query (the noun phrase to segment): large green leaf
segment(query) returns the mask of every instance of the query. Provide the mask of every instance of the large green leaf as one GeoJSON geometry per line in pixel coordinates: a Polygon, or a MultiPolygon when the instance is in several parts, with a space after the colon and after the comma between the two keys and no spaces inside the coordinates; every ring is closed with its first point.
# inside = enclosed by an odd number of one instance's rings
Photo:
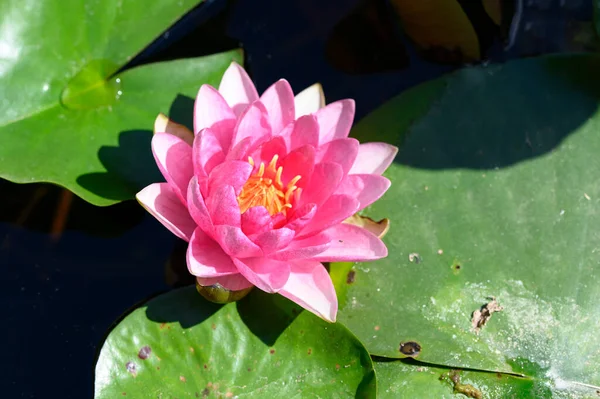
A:
{"type": "Polygon", "coordinates": [[[364,212],[372,218],[391,218],[391,228],[385,239],[390,257],[376,262],[359,264],[333,264],[332,271],[342,304],[339,319],[362,339],[370,353],[391,358],[409,355],[426,362],[449,366],[519,373],[540,379],[561,392],[576,392],[587,384],[600,386],[600,337],[597,320],[600,314],[600,117],[598,113],[600,57],[589,55],[522,60],[500,65],[465,69],[399,96],[360,123],[354,135],[369,141],[384,139],[400,145],[399,155],[386,174],[393,184],[384,197],[364,212]],[[477,335],[472,326],[472,313],[491,301],[494,296],[503,310],[493,314],[477,335]],[[409,99],[422,101],[419,106],[403,108],[409,99]]]}
{"type": "Polygon", "coordinates": [[[329,398],[363,397],[374,398],[376,389],[371,360],[363,345],[341,324],[329,324],[279,296],[255,291],[241,301],[223,306],[214,305],[204,300],[191,286],[160,296],[134,311],[118,324],[108,337],[100,353],[96,369],[95,399],[112,399],[124,395],[128,398],[227,398],[231,397],[286,398],[318,397],[329,398]]]}
{"type": "Polygon", "coordinates": [[[128,198],[151,179],[147,170],[155,171],[149,155],[149,139],[154,119],[159,112],[178,112],[184,107],[190,108],[187,101],[174,102],[178,95],[194,96],[201,83],[217,84],[224,70],[232,59],[240,60],[240,53],[229,53],[207,58],[164,63],[137,68],[118,74],[113,74],[170,25],[200,1],[196,0],[163,1],[121,0],[82,1],[76,0],[9,0],[0,3],[0,177],[17,182],[47,181],[62,185],[94,204],[106,205],[128,198]]]}

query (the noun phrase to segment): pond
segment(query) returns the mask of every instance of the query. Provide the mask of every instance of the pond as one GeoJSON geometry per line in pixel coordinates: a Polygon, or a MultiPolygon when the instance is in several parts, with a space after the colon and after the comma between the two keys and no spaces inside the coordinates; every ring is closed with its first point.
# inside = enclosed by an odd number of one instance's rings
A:
{"type": "MultiPolygon", "coordinates": [[[[5,357],[0,380],[6,398],[72,398],[93,397],[95,363],[105,338],[122,316],[150,298],[173,288],[194,284],[185,264],[185,244],[174,236],[133,200],[106,207],[96,207],[60,187],[45,183],[19,184],[0,180],[0,265],[3,269],[1,302],[8,313],[4,328],[5,357]]],[[[243,47],[246,66],[260,93],[282,76],[295,88],[304,88],[318,81],[323,85],[328,103],[345,98],[355,98],[357,121],[400,93],[462,67],[463,62],[434,62],[435,54],[422,55],[402,32],[398,20],[391,11],[398,1],[308,1],[266,2],[210,0],[194,9],[130,62],[124,69],[160,61],[201,56],[243,47]]],[[[480,8],[463,5],[480,39],[483,58],[470,63],[492,63],[548,53],[564,53],[597,50],[597,39],[588,37],[593,6],[582,1],[523,1],[518,0],[503,28],[492,28],[490,17],[480,8]]],[[[424,170],[471,166],[445,160],[436,166],[420,163],[425,157],[405,155],[402,162],[424,170]]],[[[550,151],[563,139],[562,135],[537,153],[533,157],[550,151]]],[[[450,375],[455,391],[470,392],[450,375]]],[[[407,146],[419,154],[421,143],[408,140],[407,146]]],[[[368,276],[368,270],[362,269],[356,277],[368,276]]],[[[381,347],[374,341],[377,355],[382,355],[381,347]]],[[[0,27],[10,26],[0,16],[0,27]]],[[[473,169],[492,169],[487,164],[473,169]]],[[[439,59],[449,61],[445,52],[439,59]]],[[[418,178],[429,181],[429,174],[418,178]]],[[[440,289],[440,296],[451,294],[440,289]]]]}

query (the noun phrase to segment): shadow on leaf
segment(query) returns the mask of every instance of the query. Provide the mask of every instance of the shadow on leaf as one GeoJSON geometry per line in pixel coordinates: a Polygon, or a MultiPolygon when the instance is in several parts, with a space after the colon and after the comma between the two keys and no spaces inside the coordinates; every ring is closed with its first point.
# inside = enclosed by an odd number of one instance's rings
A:
{"type": "Polygon", "coordinates": [[[453,168],[486,169],[502,168],[552,152],[569,135],[577,131],[597,113],[600,96],[600,83],[596,78],[600,65],[600,57],[592,55],[548,57],[515,61],[505,64],[463,69],[441,79],[430,82],[404,93],[364,119],[354,132],[354,136],[366,141],[386,141],[399,145],[400,149],[395,162],[412,167],[427,169],[449,169],[453,168]]]}
{"type": "Polygon", "coordinates": [[[99,149],[98,156],[107,171],[103,173],[93,173],[80,176],[77,180],[80,185],[100,196],[114,200],[121,200],[133,198],[137,192],[147,185],[155,182],[164,181],[154,161],[150,145],[152,132],[148,130],[132,130],[121,132],[119,136],[119,147],[104,146],[99,149]]]}
{"type": "Polygon", "coordinates": [[[158,323],[163,323],[178,322],[184,329],[192,327],[201,323],[210,317],[222,308],[222,305],[212,303],[204,299],[196,290],[194,286],[171,291],[152,300],[147,303],[146,312],[148,319],[158,323]]]}
{"type": "MultiPolygon", "coordinates": [[[[119,146],[102,146],[98,152],[98,157],[106,171],[82,175],[77,178],[78,184],[97,195],[112,200],[123,200],[132,199],[136,193],[148,185],[157,182],[163,182],[164,180],[153,158],[151,147],[152,130],[123,130],[119,135],[119,146]]],[[[169,113],[171,119],[191,129],[193,124],[193,108],[194,100],[189,97],[179,94],[172,103],[169,113]]],[[[147,126],[152,126],[155,120],[148,120],[147,126]]]]}
{"type": "Polygon", "coordinates": [[[254,288],[250,294],[243,299],[237,302],[237,307],[239,315],[250,331],[264,343],[269,346],[273,346],[279,337],[301,312],[302,308],[278,294],[269,294],[254,288]]]}

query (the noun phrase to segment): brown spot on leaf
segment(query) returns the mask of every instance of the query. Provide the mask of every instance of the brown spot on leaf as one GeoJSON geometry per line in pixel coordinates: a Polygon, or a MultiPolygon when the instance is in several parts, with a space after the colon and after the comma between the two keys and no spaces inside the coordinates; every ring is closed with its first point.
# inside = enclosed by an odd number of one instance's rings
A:
{"type": "Polygon", "coordinates": [[[270,354],[274,354],[275,352],[275,350],[274,349],[270,349],[269,352],[270,354]]]}
{"type": "Polygon", "coordinates": [[[208,365],[206,364],[203,365],[204,369],[208,369],[208,365]]]}
{"type": "Polygon", "coordinates": [[[472,323],[472,329],[478,334],[483,326],[488,322],[491,317],[493,313],[502,311],[503,307],[499,305],[494,297],[489,297],[491,298],[486,298],[491,301],[489,302],[473,312],[471,321],[472,323]]]}
{"type": "Polygon", "coordinates": [[[186,378],[184,376],[180,376],[179,379],[181,382],[186,382],[186,378]]]}
{"type": "Polygon", "coordinates": [[[191,353],[194,353],[195,351],[193,347],[190,347],[189,350],[191,353]]]}
{"type": "Polygon", "coordinates": [[[250,368],[248,368],[247,371],[250,372],[253,370],[250,368]]]}
{"type": "Polygon", "coordinates": [[[138,354],[138,358],[145,360],[149,357],[152,351],[150,347],[148,346],[144,346],[139,350],[138,354]]]}
{"type": "Polygon", "coordinates": [[[211,391],[210,390],[208,387],[206,388],[202,391],[202,397],[205,398],[209,396],[211,391]]]}
{"type": "Polygon", "coordinates": [[[462,265],[458,260],[455,259],[450,266],[450,268],[452,271],[454,275],[458,275],[463,267],[463,263],[462,265]]]}
{"type": "Polygon", "coordinates": [[[226,392],[225,396],[226,398],[230,398],[233,397],[233,393],[229,391],[227,392],[226,392]]]}
{"type": "Polygon", "coordinates": [[[381,330],[380,329],[380,327],[381,326],[378,325],[374,326],[374,330],[377,331],[381,330]]]}
{"type": "Polygon", "coordinates": [[[413,253],[409,254],[409,258],[408,256],[410,262],[413,263],[417,264],[421,263],[422,259],[418,253],[413,253]]]}
{"type": "Polygon", "coordinates": [[[416,357],[420,354],[421,348],[420,344],[416,342],[412,341],[408,341],[406,342],[402,342],[399,347],[399,351],[403,354],[407,356],[414,357],[416,357]]]}
{"type": "Polygon", "coordinates": [[[216,324],[212,323],[211,326],[211,327],[214,331],[216,328],[216,324]]]}
{"type": "Polygon", "coordinates": [[[341,367],[339,364],[336,364],[335,369],[336,367],[336,371],[339,371],[341,367]]]}
{"type": "Polygon", "coordinates": [[[131,362],[127,362],[126,365],[126,367],[127,371],[135,377],[137,376],[137,367],[135,363],[131,362]]]}
{"type": "Polygon", "coordinates": [[[312,350],[310,347],[307,352],[308,355],[311,355],[312,354],[312,350]]]}
{"type": "Polygon", "coordinates": [[[454,393],[464,395],[470,398],[477,399],[482,399],[483,395],[481,391],[472,385],[468,384],[461,384],[460,379],[459,370],[452,370],[448,373],[442,374],[439,379],[443,381],[449,381],[452,385],[454,393]]]}
{"type": "Polygon", "coordinates": [[[355,280],[356,271],[354,270],[350,270],[347,275],[346,283],[349,284],[353,284],[355,280]]]}

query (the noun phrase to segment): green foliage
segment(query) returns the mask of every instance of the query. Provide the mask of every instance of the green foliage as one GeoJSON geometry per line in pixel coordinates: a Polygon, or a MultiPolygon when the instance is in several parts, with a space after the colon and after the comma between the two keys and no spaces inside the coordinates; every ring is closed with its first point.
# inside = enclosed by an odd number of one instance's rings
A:
{"type": "Polygon", "coordinates": [[[73,0],[8,0],[0,3],[0,87],[2,111],[0,115],[0,177],[19,183],[42,181],[60,184],[95,205],[108,205],[131,197],[143,186],[160,178],[148,149],[154,120],[159,112],[175,115],[191,114],[191,101],[202,83],[217,84],[232,59],[241,62],[241,53],[233,52],[207,57],[148,65],[117,73],[119,69],[179,18],[197,4],[197,0],[161,2],[106,0],[92,2],[73,0]]]}

